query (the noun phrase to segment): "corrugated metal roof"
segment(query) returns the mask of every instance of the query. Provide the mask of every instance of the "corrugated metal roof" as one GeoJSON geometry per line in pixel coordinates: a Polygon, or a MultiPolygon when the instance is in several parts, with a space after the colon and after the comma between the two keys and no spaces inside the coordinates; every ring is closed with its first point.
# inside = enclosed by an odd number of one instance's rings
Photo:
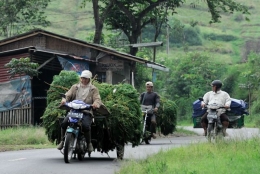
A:
{"type": "Polygon", "coordinates": [[[149,61],[136,56],[131,55],[126,53],[120,52],[111,48],[106,47],[98,44],[90,43],[80,40],[73,38],[68,37],[57,34],[41,29],[35,29],[28,32],[12,37],[2,40],[0,40],[0,46],[3,45],[10,43],[26,38],[36,35],[41,34],[56,38],[69,42],[84,46],[101,51],[109,54],[113,55],[129,60],[137,62],[144,64],[148,63],[157,65],[165,68],[165,66],[160,64],[149,61]]]}

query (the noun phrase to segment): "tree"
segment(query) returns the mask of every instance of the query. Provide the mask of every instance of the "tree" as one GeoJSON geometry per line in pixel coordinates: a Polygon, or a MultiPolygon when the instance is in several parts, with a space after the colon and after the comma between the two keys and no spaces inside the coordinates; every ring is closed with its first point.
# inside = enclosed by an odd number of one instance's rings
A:
{"type": "MultiPolygon", "coordinates": [[[[39,73],[37,68],[39,67],[38,63],[36,63],[30,62],[30,58],[23,58],[17,59],[13,58],[9,63],[5,64],[5,67],[9,69],[7,72],[10,76],[10,78],[13,78],[17,76],[20,77],[20,85],[19,92],[20,90],[20,95],[23,95],[25,91],[24,90],[22,83],[22,79],[21,76],[23,75],[27,75],[31,77],[32,78],[33,76],[37,76],[38,74],[39,73]]],[[[23,105],[21,100],[21,106],[23,105]]]]}
{"type": "Polygon", "coordinates": [[[248,98],[249,108],[249,112],[250,114],[252,110],[251,109],[253,101],[257,104],[257,108],[255,105],[254,108],[254,113],[259,113],[260,111],[259,103],[260,101],[258,95],[259,97],[260,76],[260,72],[259,68],[260,64],[260,55],[252,52],[248,57],[248,60],[246,64],[246,70],[241,73],[241,74],[243,78],[243,83],[240,84],[239,87],[244,89],[248,90],[248,98]]]}
{"type": "Polygon", "coordinates": [[[179,55],[180,59],[167,59],[165,63],[170,69],[170,73],[159,72],[157,76],[156,86],[158,94],[164,93],[167,98],[171,100],[175,101],[178,106],[178,116],[183,118],[186,116],[191,115],[191,103],[195,101],[198,97],[202,97],[205,93],[205,91],[210,91],[210,84],[213,79],[221,79],[222,76],[226,69],[225,65],[219,64],[213,61],[211,55],[204,53],[189,52],[184,55],[179,55]]]}
{"type": "MultiPolygon", "coordinates": [[[[150,24],[154,23],[158,16],[165,16],[165,11],[175,13],[175,9],[180,6],[186,1],[180,0],[106,0],[114,3],[112,9],[106,17],[105,22],[111,29],[119,29],[123,31],[128,38],[131,45],[132,44],[137,43],[139,37],[143,28],[150,24]]],[[[219,22],[221,16],[221,12],[228,12],[232,13],[235,11],[240,11],[244,13],[248,14],[248,8],[235,2],[232,0],[204,0],[207,4],[212,17],[212,20],[209,22],[219,22]]],[[[130,47],[130,54],[136,55],[138,48],[134,48],[130,47]]],[[[167,14],[164,19],[166,22],[167,14]]]]}
{"type": "Polygon", "coordinates": [[[46,16],[44,16],[44,11],[50,1],[51,0],[1,0],[0,3],[0,16],[1,14],[0,23],[0,27],[1,25],[0,32],[1,30],[0,35],[2,35],[6,37],[9,37],[19,33],[23,30],[25,30],[29,29],[33,27],[33,25],[39,25],[46,26],[50,23],[46,20],[46,16]]]}
{"type": "Polygon", "coordinates": [[[10,69],[6,72],[10,75],[10,78],[14,78],[16,75],[20,76],[25,75],[29,75],[30,77],[37,76],[39,72],[38,72],[37,68],[39,67],[39,64],[37,63],[30,62],[30,58],[26,57],[28,58],[21,58],[19,59],[13,58],[9,63],[5,64],[5,67],[10,69]]]}

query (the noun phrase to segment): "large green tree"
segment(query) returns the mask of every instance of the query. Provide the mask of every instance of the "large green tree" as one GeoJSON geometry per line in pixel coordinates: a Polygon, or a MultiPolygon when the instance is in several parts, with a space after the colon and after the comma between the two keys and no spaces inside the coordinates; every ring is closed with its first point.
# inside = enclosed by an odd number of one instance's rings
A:
{"type": "Polygon", "coordinates": [[[189,115],[191,104],[193,102],[199,97],[203,96],[205,92],[211,90],[210,84],[212,80],[217,79],[224,80],[220,78],[226,70],[226,66],[221,64],[216,63],[211,55],[206,53],[199,53],[189,52],[184,55],[179,55],[179,59],[170,60],[166,60],[165,64],[170,68],[170,72],[166,74],[161,72],[157,75],[156,88],[159,94],[164,94],[169,99],[175,101],[178,106],[178,116],[183,117],[189,115]]]}
{"type": "Polygon", "coordinates": [[[33,28],[34,25],[41,25],[45,26],[49,24],[50,23],[46,20],[46,16],[44,15],[44,11],[50,1],[51,0],[0,0],[0,17],[1,15],[0,22],[0,35],[7,37],[14,36],[12,35],[18,34],[23,31],[26,30],[33,28]]]}
{"type": "MultiPolygon", "coordinates": [[[[137,43],[143,29],[148,25],[155,24],[156,20],[160,17],[160,21],[167,21],[167,16],[171,13],[175,13],[175,9],[179,7],[187,1],[183,0],[99,0],[92,0],[93,4],[95,21],[96,27],[96,31],[97,35],[101,35],[103,28],[99,26],[104,23],[109,26],[110,29],[118,29],[124,32],[128,39],[131,44],[137,43]],[[168,15],[164,15],[166,11],[168,15]]],[[[234,0],[204,0],[200,2],[202,2],[207,4],[210,13],[212,17],[211,22],[219,22],[221,17],[221,12],[227,12],[232,13],[235,11],[240,11],[248,14],[248,8],[245,6],[235,2],[234,0]]],[[[136,55],[138,48],[130,48],[130,54],[136,55]]],[[[196,6],[200,1],[194,0],[191,4],[192,6],[196,6]]],[[[98,43],[98,39],[93,42],[98,43]]],[[[100,38],[102,37],[95,37],[100,38]]]]}

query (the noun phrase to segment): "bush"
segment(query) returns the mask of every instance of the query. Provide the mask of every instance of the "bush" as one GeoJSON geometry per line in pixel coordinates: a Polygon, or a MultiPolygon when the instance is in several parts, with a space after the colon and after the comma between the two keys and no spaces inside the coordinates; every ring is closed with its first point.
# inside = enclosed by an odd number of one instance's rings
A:
{"type": "Polygon", "coordinates": [[[225,42],[233,41],[238,39],[236,36],[225,34],[207,33],[206,33],[203,35],[205,39],[217,41],[227,41],[225,42]]]}
{"type": "Polygon", "coordinates": [[[234,19],[236,22],[240,22],[244,20],[243,14],[236,14],[234,18],[234,19]]]}
{"type": "Polygon", "coordinates": [[[200,37],[200,31],[198,27],[187,27],[185,26],[182,31],[176,32],[173,29],[172,33],[174,34],[170,35],[170,42],[175,45],[180,46],[184,43],[186,43],[190,46],[202,45],[202,41],[200,37]]]}

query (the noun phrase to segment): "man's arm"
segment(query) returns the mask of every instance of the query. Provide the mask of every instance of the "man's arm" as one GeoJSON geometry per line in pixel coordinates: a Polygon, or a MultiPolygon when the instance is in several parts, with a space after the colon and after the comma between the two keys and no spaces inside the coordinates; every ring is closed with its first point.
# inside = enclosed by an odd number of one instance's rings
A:
{"type": "Polygon", "coordinates": [[[160,104],[160,96],[156,93],[155,103],[155,107],[158,108],[159,108],[160,104]]]}
{"type": "Polygon", "coordinates": [[[156,92],[155,95],[156,93],[155,100],[155,106],[154,111],[157,112],[160,105],[160,97],[156,92]]]}
{"type": "Polygon", "coordinates": [[[229,108],[231,104],[231,99],[228,93],[226,93],[225,98],[225,108],[229,108]]]}
{"type": "Polygon", "coordinates": [[[65,104],[67,102],[71,101],[73,96],[73,92],[75,89],[74,90],[75,86],[74,84],[70,89],[70,90],[65,93],[66,98],[62,98],[61,104],[65,104]]]}
{"type": "Polygon", "coordinates": [[[99,92],[100,91],[96,88],[92,89],[94,90],[93,93],[93,104],[92,105],[94,109],[97,108],[99,108],[102,104],[101,98],[99,92]]]}
{"type": "Polygon", "coordinates": [[[203,101],[201,103],[202,108],[203,107],[208,104],[209,100],[209,92],[207,92],[203,97],[203,101]]]}

